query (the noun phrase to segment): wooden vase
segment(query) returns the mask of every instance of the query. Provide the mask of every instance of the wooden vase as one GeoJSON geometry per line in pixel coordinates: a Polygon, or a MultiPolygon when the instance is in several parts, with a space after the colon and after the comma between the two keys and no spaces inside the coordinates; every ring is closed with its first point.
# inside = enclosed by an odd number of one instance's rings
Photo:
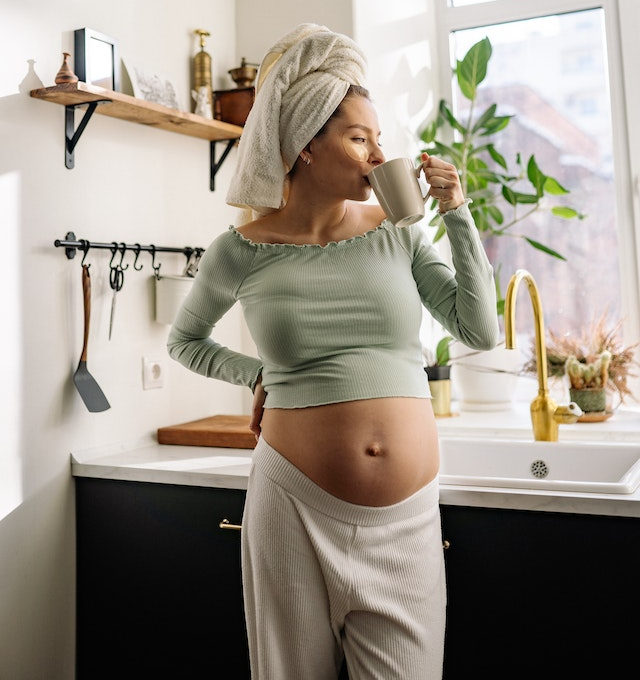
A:
{"type": "Polygon", "coordinates": [[[68,58],[70,57],[70,53],[67,52],[63,52],[63,62],[55,78],[55,83],[58,84],[73,83],[78,82],[78,78],[71,68],[68,63],[68,58]]]}

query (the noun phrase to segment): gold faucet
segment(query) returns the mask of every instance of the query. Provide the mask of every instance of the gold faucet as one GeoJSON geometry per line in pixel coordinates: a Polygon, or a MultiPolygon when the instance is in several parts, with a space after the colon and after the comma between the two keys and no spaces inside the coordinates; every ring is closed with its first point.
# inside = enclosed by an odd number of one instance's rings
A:
{"type": "Polygon", "coordinates": [[[567,405],[558,406],[548,393],[547,370],[547,358],[545,338],[543,312],[538,288],[532,276],[527,270],[520,269],[512,276],[507,289],[505,304],[505,342],[507,349],[516,349],[515,322],[516,298],[519,284],[522,280],[526,280],[533,308],[535,327],[535,344],[538,385],[538,394],[531,403],[530,409],[534,436],[535,441],[558,441],[558,424],[563,423],[574,423],[582,413],[581,409],[572,401],[567,405]]]}

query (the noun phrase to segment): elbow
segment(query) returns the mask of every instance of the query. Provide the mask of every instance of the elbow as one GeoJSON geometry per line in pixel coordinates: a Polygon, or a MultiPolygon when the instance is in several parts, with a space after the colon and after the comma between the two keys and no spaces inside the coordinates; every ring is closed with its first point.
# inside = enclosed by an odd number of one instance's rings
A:
{"type": "Polygon", "coordinates": [[[179,361],[182,348],[184,347],[184,339],[180,337],[173,327],[172,328],[167,339],[166,346],[167,352],[170,358],[174,360],[179,361]]]}
{"type": "Polygon", "coordinates": [[[467,333],[463,341],[464,344],[471,349],[486,351],[490,350],[497,346],[499,339],[499,328],[497,318],[496,318],[494,323],[489,324],[482,329],[475,329],[475,333],[467,333]]]}

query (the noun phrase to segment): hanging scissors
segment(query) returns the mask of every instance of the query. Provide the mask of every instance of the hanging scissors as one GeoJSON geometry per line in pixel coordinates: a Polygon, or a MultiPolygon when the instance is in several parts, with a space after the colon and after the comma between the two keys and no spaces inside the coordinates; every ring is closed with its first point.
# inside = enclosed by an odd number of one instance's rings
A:
{"type": "Polygon", "coordinates": [[[110,317],[109,332],[109,340],[111,340],[112,334],[116,303],[116,294],[122,289],[124,280],[124,271],[129,265],[123,268],[122,264],[126,248],[125,243],[121,244],[121,255],[120,262],[114,266],[113,262],[119,248],[118,243],[114,241],[111,248],[112,253],[112,257],[109,265],[110,269],[109,283],[113,293],[110,317]]]}

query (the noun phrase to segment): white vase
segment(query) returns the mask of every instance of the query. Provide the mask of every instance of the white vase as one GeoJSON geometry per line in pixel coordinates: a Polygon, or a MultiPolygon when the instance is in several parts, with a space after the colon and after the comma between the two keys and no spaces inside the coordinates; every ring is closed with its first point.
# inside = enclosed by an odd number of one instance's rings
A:
{"type": "Polygon", "coordinates": [[[518,381],[518,374],[522,366],[522,356],[519,349],[509,350],[502,344],[488,351],[475,351],[459,343],[452,343],[450,350],[452,369],[451,379],[459,402],[459,409],[469,411],[498,411],[511,410],[518,381]]]}

